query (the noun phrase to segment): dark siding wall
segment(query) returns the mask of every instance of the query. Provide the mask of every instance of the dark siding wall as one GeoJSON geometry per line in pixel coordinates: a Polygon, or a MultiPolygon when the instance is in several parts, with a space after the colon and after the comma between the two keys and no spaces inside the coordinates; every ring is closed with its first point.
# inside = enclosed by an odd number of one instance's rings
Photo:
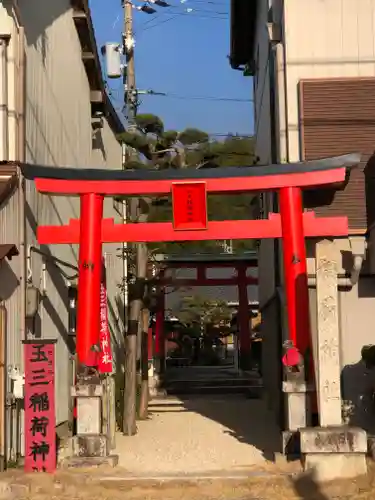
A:
{"type": "Polygon", "coordinates": [[[362,163],[356,168],[352,170],[344,188],[336,192],[330,189],[309,192],[305,194],[305,208],[313,208],[320,215],[348,215],[351,233],[362,232],[367,229],[367,223],[364,168],[368,160],[375,150],[375,78],[345,78],[347,79],[307,80],[300,82],[300,112],[301,134],[301,149],[303,159],[310,160],[359,151],[362,155],[362,163]]]}

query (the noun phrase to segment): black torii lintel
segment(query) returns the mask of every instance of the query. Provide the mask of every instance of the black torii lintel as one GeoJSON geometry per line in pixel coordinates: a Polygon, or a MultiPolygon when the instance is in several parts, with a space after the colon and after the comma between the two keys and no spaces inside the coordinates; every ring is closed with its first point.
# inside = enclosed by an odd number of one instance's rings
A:
{"type": "MultiPolygon", "coordinates": [[[[299,173],[315,172],[343,168],[349,168],[357,166],[361,160],[361,154],[353,153],[340,156],[311,161],[260,166],[219,167],[206,169],[196,169],[192,168],[182,169],[148,170],[150,169],[130,170],[91,169],[72,167],[44,166],[25,163],[16,163],[21,169],[22,173],[27,180],[44,179],[64,180],[117,181],[149,181],[209,179],[245,177],[258,177],[272,175],[283,175],[299,173]]],[[[0,165],[4,164],[8,165],[12,162],[0,162],[0,165]]]]}

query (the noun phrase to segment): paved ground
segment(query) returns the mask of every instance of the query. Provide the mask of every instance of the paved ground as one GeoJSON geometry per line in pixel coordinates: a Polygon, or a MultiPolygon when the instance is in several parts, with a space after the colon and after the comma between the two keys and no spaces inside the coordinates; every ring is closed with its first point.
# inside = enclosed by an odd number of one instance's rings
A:
{"type": "Polygon", "coordinates": [[[355,481],[342,481],[323,486],[318,486],[312,477],[297,477],[274,475],[254,476],[244,480],[187,481],[167,482],[145,481],[127,481],[122,478],[123,471],[119,469],[112,471],[100,469],[96,471],[83,471],[59,472],[55,475],[37,474],[26,476],[20,472],[6,473],[1,475],[0,488],[0,498],[12,500],[125,500],[287,500],[373,500],[375,495],[375,483],[372,475],[368,478],[355,481]]]}
{"type": "Polygon", "coordinates": [[[0,499],[21,500],[226,500],[373,500],[375,496],[375,475],[371,469],[368,477],[352,481],[339,481],[320,487],[311,475],[298,473],[299,468],[276,464],[270,461],[278,433],[272,427],[269,416],[261,401],[228,396],[219,398],[197,397],[185,400],[169,400],[151,404],[152,415],[149,421],[139,422],[139,435],[132,437],[117,436],[117,451],[120,455],[120,466],[114,469],[104,468],[85,470],[58,471],[55,475],[41,474],[26,475],[19,471],[8,471],[0,476],[0,499]],[[191,476],[206,476],[205,478],[187,477],[186,472],[190,472],[191,476]]]}
{"type": "Polygon", "coordinates": [[[238,474],[251,468],[261,470],[273,460],[273,451],[278,449],[279,435],[262,401],[247,399],[243,396],[224,396],[199,396],[184,398],[174,398],[151,402],[150,407],[150,420],[138,422],[138,434],[133,437],[125,437],[119,434],[116,439],[117,447],[116,451],[120,459],[120,465],[135,475],[151,476],[189,474],[211,474],[215,475],[224,470],[228,473],[238,474]]]}

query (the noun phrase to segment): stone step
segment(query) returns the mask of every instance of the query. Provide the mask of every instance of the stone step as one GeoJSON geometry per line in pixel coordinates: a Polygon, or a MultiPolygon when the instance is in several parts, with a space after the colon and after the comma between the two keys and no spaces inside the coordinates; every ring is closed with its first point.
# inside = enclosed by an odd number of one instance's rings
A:
{"type": "Polygon", "coordinates": [[[169,388],[166,389],[167,394],[171,396],[186,395],[213,394],[242,394],[256,397],[260,397],[262,390],[262,386],[252,386],[248,385],[236,386],[223,386],[217,385],[195,386],[185,386],[181,385],[181,386],[169,388]]]}
{"type": "Polygon", "coordinates": [[[254,377],[252,378],[230,378],[226,379],[218,378],[208,378],[185,380],[166,380],[163,386],[167,389],[175,388],[180,386],[197,387],[213,386],[228,387],[257,386],[261,384],[261,379],[254,377]]]}

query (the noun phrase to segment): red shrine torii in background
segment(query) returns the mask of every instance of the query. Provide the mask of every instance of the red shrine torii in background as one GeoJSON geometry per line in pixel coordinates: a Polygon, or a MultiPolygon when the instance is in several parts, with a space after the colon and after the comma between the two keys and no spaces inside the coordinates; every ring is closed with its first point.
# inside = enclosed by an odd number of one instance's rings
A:
{"type": "Polygon", "coordinates": [[[327,185],[343,183],[346,177],[346,168],[359,164],[360,156],[353,154],[323,160],[301,163],[264,166],[205,169],[150,171],[115,171],[88,169],[46,167],[33,165],[20,165],[25,179],[34,180],[38,192],[64,196],[80,196],[81,209],[80,220],[72,220],[66,226],[38,226],[37,238],[40,244],[79,244],[78,316],[77,329],[77,357],[80,365],[94,368],[97,364],[97,348],[99,341],[100,295],[102,243],[204,240],[282,238],[289,333],[292,343],[303,355],[310,344],[309,313],[305,237],[321,237],[348,236],[347,217],[315,218],[314,212],[303,212],[302,190],[327,185]],[[217,193],[256,192],[275,191],[279,193],[280,214],[271,214],[265,220],[207,221],[207,195],[217,193]],[[113,219],[103,219],[103,201],[105,196],[155,196],[172,194],[173,212],[173,222],[114,224],[113,219]]]}
{"type": "Polygon", "coordinates": [[[155,335],[154,348],[151,352],[158,363],[159,370],[163,370],[165,359],[165,334],[164,330],[165,314],[165,288],[169,286],[178,288],[183,287],[207,286],[211,287],[222,286],[236,286],[238,290],[238,318],[239,340],[239,366],[244,369],[249,369],[251,342],[251,333],[249,313],[248,291],[246,287],[258,284],[258,277],[248,275],[248,270],[256,269],[258,264],[258,258],[248,255],[241,259],[216,260],[214,256],[210,257],[208,255],[204,261],[188,260],[181,258],[171,261],[169,259],[161,262],[161,268],[159,279],[160,287],[155,322],[155,335]],[[184,269],[182,268],[196,270],[196,278],[177,278],[166,275],[168,271],[175,269],[184,269]],[[208,276],[209,269],[219,269],[234,269],[235,274],[231,277],[219,278],[212,278],[208,276]]]}

